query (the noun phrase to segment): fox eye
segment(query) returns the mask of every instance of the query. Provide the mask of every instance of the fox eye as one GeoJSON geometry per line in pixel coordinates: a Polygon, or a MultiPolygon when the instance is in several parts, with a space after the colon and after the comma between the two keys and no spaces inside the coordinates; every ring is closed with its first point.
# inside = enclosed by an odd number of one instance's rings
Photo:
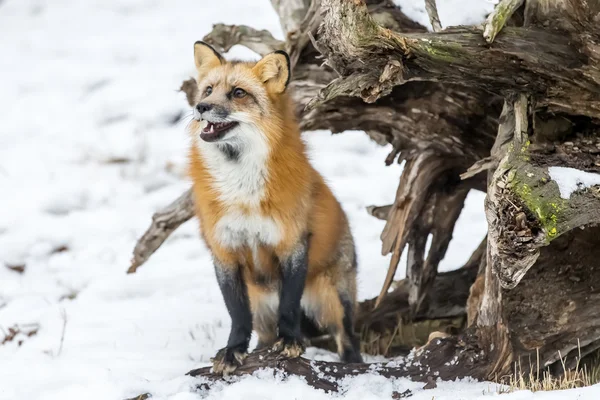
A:
{"type": "Polygon", "coordinates": [[[241,98],[245,96],[247,92],[240,88],[235,88],[233,92],[234,97],[239,98],[241,98]]]}
{"type": "Polygon", "coordinates": [[[212,86],[208,86],[205,91],[205,92],[207,96],[211,94],[213,89],[212,90],[212,86]]]}

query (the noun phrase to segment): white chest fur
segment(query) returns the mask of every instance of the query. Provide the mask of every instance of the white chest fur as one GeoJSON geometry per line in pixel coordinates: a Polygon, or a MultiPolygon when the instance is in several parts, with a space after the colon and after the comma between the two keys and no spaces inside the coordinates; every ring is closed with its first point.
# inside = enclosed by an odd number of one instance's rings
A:
{"type": "Polygon", "coordinates": [[[227,211],[217,223],[214,232],[215,238],[223,247],[233,249],[246,245],[254,249],[260,244],[277,245],[282,237],[279,225],[269,216],[261,215],[259,211],[260,204],[265,195],[265,188],[268,177],[267,161],[269,153],[269,147],[262,133],[251,128],[237,128],[231,135],[231,145],[239,149],[237,157],[233,158],[229,157],[213,143],[198,143],[201,154],[213,179],[213,187],[227,211]]]}
{"type": "Polygon", "coordinates": [[[238,150],[237,158],[233,159],[229,157],[214,143],[197,142],[199,149],[213,179],[213,186],[219,197],[226,205],[238,205],[242,204],[252,207],[258,207],[265,194],[265,184],[268,176],[267,163],[269,148],[265,138],[260,131],[250,128],[240,128],[230,133],[230,144],[238,150]]]}
{"type": "Polygon", "coordinates": [[[277,245],[281,238],[281,233],[280,229],[274,220],[270,217],[266,217],[257,213],[247,214],[235,209],[230,211],[221,218],[216,225],[215,234],[217,239],[223,247],[233,249],[247,245],[254,249],[260,244],[265,244],[273,246],[277,245]]]}

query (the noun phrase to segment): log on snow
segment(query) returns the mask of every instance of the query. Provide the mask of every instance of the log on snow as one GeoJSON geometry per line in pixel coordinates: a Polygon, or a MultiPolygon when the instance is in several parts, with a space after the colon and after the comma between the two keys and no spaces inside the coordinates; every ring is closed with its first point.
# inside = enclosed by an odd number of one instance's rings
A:
{"type": "Polygon", "coordinates": [[[302,357],[291,359],[284,359],[266,349],[250,353],[242,366],[226,377],[213,373],[210,366],[189,371],[188,375],[203,379],[197,386],[202,390],[210,390],[212,385],[217,381],[227,383],[236,382],[235,378],[249,375],[261,370],[269,369],[284,376],[294,375],[303,377],[309,385],[327,392],[335,392],[339,390],[339,380],[346,377],[370,373],[390,378],[408,377],[416,381],[427,382],[438,379],[453,379],[457,377],[478,376],[478,360],[473,359],[462,363],[451,364],[446,362],[449,351],[453,351],[457,346],[469,349],[472,344],[459,338],[434,338],[428,345],[428,352],[423,349],[415,351],[413,359],[409,360],[392,362],[385,365],[364,363],[353,364],[308,360],[302,357]]]}

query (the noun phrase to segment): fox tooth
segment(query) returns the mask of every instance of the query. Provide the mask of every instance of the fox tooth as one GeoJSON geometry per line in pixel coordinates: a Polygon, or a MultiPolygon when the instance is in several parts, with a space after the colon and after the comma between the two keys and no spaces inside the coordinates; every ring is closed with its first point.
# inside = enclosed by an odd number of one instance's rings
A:
{"type": "Polygon", "coordinates": [[[215,125],[211,124],[210,129],[210,133],[213,133],[214,131],[214,126],[215,125]]]}
{"type": "Polygon", "coordinates": [[[207,127],[208,123],[208,121],[206,120],[201,120],[200,123],[200,128],[203,129],[207,127]]]}

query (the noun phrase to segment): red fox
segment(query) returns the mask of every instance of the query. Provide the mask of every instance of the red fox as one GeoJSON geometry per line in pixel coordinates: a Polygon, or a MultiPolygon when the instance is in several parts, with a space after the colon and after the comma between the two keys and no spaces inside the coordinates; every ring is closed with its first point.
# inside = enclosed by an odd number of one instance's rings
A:
{"type": "Polygon", "coordinates": [[[359,343],[353,332],[353,316],[356,300],[356,276],[357,270],[355,248],[346,215],[319,173],[309,163],[294,112],[294,107],[286,90],[290,79],[289,56],[283,50],[268,54],[257,62],[226,61],[212,46],[200,41],[194,44],[194,55],[197,71],[198,96],[190,129],[192,139],[189,157],[189,171],[193,182],[196,214],[200,221],[201,234],[213,256],[217,279],[232,322],[228,343],[212,360],[214,372],[228,374],[242,364],[247,352],[252,331],[256,331],[259,339],[257,348],[271,347],[286,357],[299,357],[304,351],[300,322],[304,316],[335,337],[339,354],[344,362],[361,362],[359,343]]]}

